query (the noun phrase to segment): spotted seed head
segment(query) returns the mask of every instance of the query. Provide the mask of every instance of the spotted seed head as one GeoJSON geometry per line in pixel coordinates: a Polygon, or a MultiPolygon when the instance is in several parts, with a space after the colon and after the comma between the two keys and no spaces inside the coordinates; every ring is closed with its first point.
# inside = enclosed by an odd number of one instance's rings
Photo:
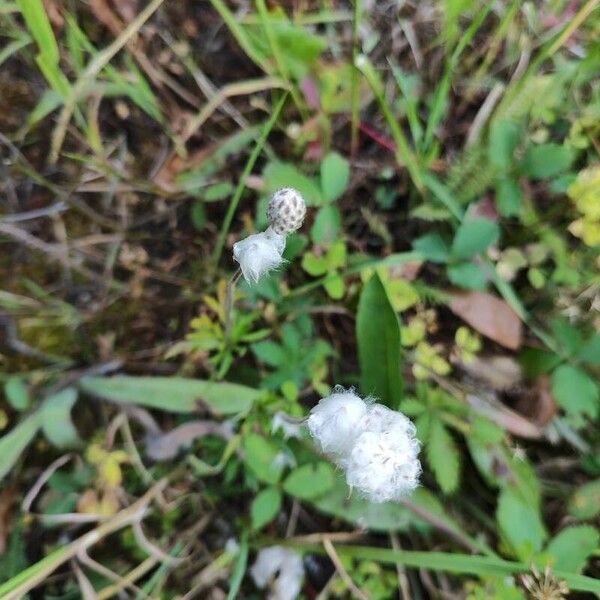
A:
{"type": "Polygon", "coordinates": [[[274,193],[269,203],[267,210],[267,216],[270,225],[275,232],[280,235],[287,235],[295,231],[301,227],[306,213],[306,205],[304,199],[298,191],[292,188],[282,188],[274,193]]]}

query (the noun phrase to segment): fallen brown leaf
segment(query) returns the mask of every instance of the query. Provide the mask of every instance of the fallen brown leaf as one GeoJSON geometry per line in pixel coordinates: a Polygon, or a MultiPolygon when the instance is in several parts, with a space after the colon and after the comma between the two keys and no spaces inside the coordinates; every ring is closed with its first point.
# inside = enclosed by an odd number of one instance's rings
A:
{"type": "Polygon", "coordinates": [[[510,356],[498,356],[474,356],[470,361],[459,361],[459,366],[470,376],[480,381],[490,388],[497,391],[506,391],[516,387],[521,383],[522,377],[521,367],[517,361],[510,356]]]}
{"type": "Polygon", "coordinates": [[[205,420],[197,420],[183,424],[164,434],[148,436],[146,443],[146,453],[149,458],[156,461],[165,461],[175,458],[181,449],[188,447],[198,438],[210,435],[217,435],[226,439],[230,438],[232,434],[224,425],[213,421],[205,420]]]}
{"type": "Polygon", "coordinates": [[[558,411],[557,405],[552,395],[550,378],[545,375],[538,378],[533,387],[520,397],[517,403],[516,408],[519,412],[526,416],[532,421],[542,427],[549,423],[558,411]]]}
{"type": "Polygon", "coordinates": [[[449,304],[450,309],[478,332],[505,347],[515,350],[521,346],[522,340],[522,323],[518,316],[505,301],[491,294],[483,292],[470,292],[454,294],[449,304]]]}
{"type": "Polygon", "coordinates": [[[10,533],[11,511],[15,496],[16,491],[14,487],[10,487],[0,492],[0,556],[6,551],[6,542],[10,533]]]}

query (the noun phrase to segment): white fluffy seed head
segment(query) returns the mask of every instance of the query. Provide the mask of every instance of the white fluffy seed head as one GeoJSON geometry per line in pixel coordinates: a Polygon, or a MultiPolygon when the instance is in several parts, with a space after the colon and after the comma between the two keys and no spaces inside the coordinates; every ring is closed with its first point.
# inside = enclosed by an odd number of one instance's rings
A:
{"type": "Polygon", "coordinates": [[[367,414],[367,404],[358,396],[351,391],[345,391],[340,387],[331,395],[320,400],[318,404],[313,408],[307,422],[310,433],[320,447],[323,452],[341,457],[349,452],[358,436],[362,432],[367,414]]]}
{"type": "Polygon", "coordinates": [[[244,278],[250,283],[256,283],[266,273],[280,266],[283,261],[282,254],[285,247],[285,237],[275,232],[272,228],[268,228],[265,232],[251,235],[233,245],[233,257],[240,265],[244,278]]]}
{"type": "Polygon", "coordinates": [[[301,194],[296,190],[292,188],[282,188],[275,192],[271,198],[267,210],[267,215],[270,227],[277,233],[284,236],[289,234],[300,228],[304,220],[306,213],[306,204],[301,194]]]}
{"type": "Polygon", "coordinates": [[[380,433],[365,431],[358,438],[345,465],[347,483],[371,502],[378,503],[394,500],[399,500],[411,493],[417,487],[421,468],[418,458],[419,444],[415,438],[397,432],[387,431],[380,433]]]}
{"type": "Polygon", "coordinates": [[[250,570],[254,582],[260,590],[270,585],[270,594],[266,597],[270,600],[295,600],[300,593],[304,576],[304,569],[301,556],[290,549],[279,546],[265,547],[259,551],[255,562],[250,570]]]}

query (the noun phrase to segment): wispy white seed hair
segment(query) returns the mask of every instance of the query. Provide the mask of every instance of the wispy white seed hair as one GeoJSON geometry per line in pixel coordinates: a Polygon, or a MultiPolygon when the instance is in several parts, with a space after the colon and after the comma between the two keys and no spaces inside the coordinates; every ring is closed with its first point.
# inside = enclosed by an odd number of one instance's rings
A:
{"type": "Polygon", "coordinates": [[[336,389],[334,393],[327,397],[320,400],[318,404],[313,408],[307,422],[308,429],[317,444],[324,453],[335,455],[342,457],[350,451],[357,438],[364,429],[364,421],[367,415],[367,404],[352,391],[344,391],[341,387],[336,389]]]}
{"type": "Polygon", "coordinates": [[[307,422],[311,434],[317,444],[345,473],[347,483],[371,502],[378,503],[400,499],[408,495],[417,487],[421,468],[418,458],[420,447],[419,441],[415,438],[416,429],[413,423],[403,414],[376,403],[367,403],[352,391],[336,388],[335,393],[319,402],[312,410],[307,422]]]}
{"type": "Polygon", "coordinates": [[[281,411],[277,411],[273,416],[271,426],[271,432],[274,434],[281,429],[283,434],[284,439],[295,438],[301,438],[301,430],[303,422],[290,417],[281,411]]]}
{"type": "Polygon", "coordinates": [[[360,494],[372,502],[379,503],[394,500],[399,500],[407,496],[417,487],[421,468],[418,458],[419,444],[417,440],[406,435],[391,431],[385,431],[381,433],[365,431],[358,438],[345,465],[346,471],[346,480],[349,486],[358,490],[360,494]]]}
{"type": "Polygon", "coordinates": [[[282,188],[274,193],[269,203],[267,210],[267,215],[270,227],[277,233],[281,235],[287,235],[295,231],[300,228],[304,220],[306,213],[306,204],[301,194],[296,190],[292,188],[282,188]]]}
{"type": "Polygon", "coordinates": [[[260,550],[250,572],[256,586],[260,589],[270,586],[270,592],[267,600],[295,600],[300,593],[304,576],[304,569],[301,556],[292,550],[281,546],[271,546],[260,550]]]}
{"type": "Polygon", "coordinates": [[[233,245],[233,257],[239,264],[245,279],[250,283],[257,283],[264,274],[280,266],[283,261],[282,254],[285,248],[285,237],[277,233],[270,227],[264,232],[254,234],[238,242],[233,245]]]}

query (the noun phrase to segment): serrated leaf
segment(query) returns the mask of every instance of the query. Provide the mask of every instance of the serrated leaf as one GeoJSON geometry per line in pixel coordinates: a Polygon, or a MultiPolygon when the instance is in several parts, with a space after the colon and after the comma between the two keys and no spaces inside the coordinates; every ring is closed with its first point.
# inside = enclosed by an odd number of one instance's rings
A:
{"type": "Polygon", "coordinates": [[[277,460],[278,452],[278,448],[271,442],[258,434],[250,433],[244,438],[244,452],[246,464],[259,480],[271,485],[276,484],[280,478],[284,468],[282,462],[277,460]]]}
{"type": "Polygon", "coordinates": [[[578,358],[594,366],[600,366],[600,333],[596,333],[585,343],[577,355],[578,358]]]}
{"type": "Polygon", "coordinates": [[[462,259],[468,259],[484,251],[499,239],[500,235],[500,230],[498,224],[488,219],[482,218],[468,218],[463,221],[456,232],[452,245],[452,253],[455,258],[462,259]]]}
{"type": "Polygon", "coordinates": [[[67,388],[50,397],[45,400],[41,409],[41,419],[42,429],[46,437],[51,444],[59,448],[71,447],[75,445],[79,442],[79,437],[71,419],[71,410],[77,399],[77,390],[74,388],[67,388]]]}
{"type": "Polygon", "coordinates": [[[430,423],[426,447],[426,453],[428,462],[433,472],[440,487],[445,494],[452,494],[458,487],[460,472],[460,454],[456,444],[453,438],[439,418],[433,418],[430,423]]]}
{"type": "Polygon", "coordinates": [[[568,513],[580,519],[590,519],[594,518],[600,514],[600,479],[596,479],[577,488],[571,497],[568,504],[568,513]]]}
{"type": "Polygon", "coordinates": [[[568,364],[563,364],[553,371],[552,378],[552,393],[557,403],[565,409],[569,414],[587,414],[594,419],[598,414],[600,394],[597,384],[581,369],[568,364]]]}
{"type": "Polygon", "coordinates": [[[380,277],[375,273],[364,286],[359,300],[356,325],[359,361],[361,373],[361,389],[364,395],[372,394],[392,409],[396,409],[401,401],[403,393],[403,384],[400,372],[401,352],[400,323],[396,313],[391,305],[380,277]]]}
{"type": "Polygon", "coordinates": [[[583,525],[565,528],[549,542],[545,552],[553,556],[555,560],[553,566],[555,569],[577,573],[581,572],[585,566],[588,559],[594,552],[597,548],[600,540],[600,536],[597,529],[591,526],[583,525]]]}
{"type": "Polygon", "coordinates": [[[533,555],[541,550],[547,534],[538,509],[532,503],[525,501],[521,495],[512,487],[506,487],[501,491],[496,515],[499,526],[504,538],[509,545],[512,551],[520,560],[529,561],[533,555]]]}
{"type": "Polygon", "coordinates": [[[86,377],[81,379],[79,385],[83,391],[119,403],[132,403],[176,413],[196,413],[202,404],[207,404],[214,413],[225,415],[234,414],[249,410],[254,402],[261,394],[259,390],[242,385],[226,382],[215,382],[179,377],[123,376],[109,377],[86,377]]]}
{"type": "Polygon", "coordinates": [[[327,462],[320,462],[315,464],[306,464],[292,471],[289,476],[285,479],[283,486],[285,492],[301,499],[310,499],[315,498],[323,494],[332,488],[334,484],[334,470],[327,462]]]}
{"type": "Polygon", "coordinates": [[[348,161],[337,153],[331,151],[323,160],[321,164],[321,183],[324,200],[330,202],[334,201],[341,197],[348,185],[350,174],[350,167],[348,161]]]}
{"type": "Polygon", "coordinates": [[[275,487],[270,487],[261,491],[253,500],[250,507],[250,511],[252,526],[253,530],[258,530],[273,520],[277,515],[281,507],[282,497],[281,492],[275,487]]]}

